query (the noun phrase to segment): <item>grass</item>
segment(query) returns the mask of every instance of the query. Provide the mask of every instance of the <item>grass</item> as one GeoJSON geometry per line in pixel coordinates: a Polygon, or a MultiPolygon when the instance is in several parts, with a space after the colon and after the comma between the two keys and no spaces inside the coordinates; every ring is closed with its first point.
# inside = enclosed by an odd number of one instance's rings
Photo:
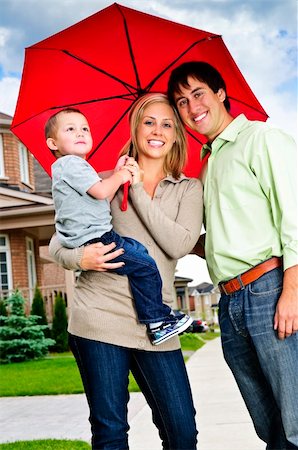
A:
{"type": "Polygon", "coordinates": [[[55,440],[49,439],[51,440],[41,440],[23,441],[11,442],[13,443],[0,444],[0,449],[3,450],[41,450],[39,449],[46,450],[89,450],[91,449],[90,445],[86,442],[74,440],[55,440]]]}
{"type": "MultiPolygon", "coordinates": [[[[0,391],[0,396],[36,395],[57,394],[70,394],[83,392],[83,388],[75,361],[71,353],[54,354],[43,360],[20,363],[15,363],[0,366],[0,377],[2,384],[0,391]]],[[[91,448],[89,444],[83,441],[46,439],[48,440],[19,441],[5,444],[0,444],[0,450],[90,450],[91,448]]],[[[182,351],[194,352],[203,346],[206,342],[219,336],[220,332],[209,332],[201,334],[185,333],[180,337],[182,351]]],[[[130,379],[129,388],[130,392],[139,391],[139,387],[130,373],[130,379]]]]}
{"type": "MultiPolygon", "coordinates": [[[[48,357],[44,359],[19,363],[3,364],[0,367],[0,378],[1,382],[0,389],[0,397],[28,396],[43,395],[76,394],[84,392],[78,369],[74,358],[70,352],[59,354],[52,354],[48,357]]],[[[192,352],[197,350],[203,346],[207,340],[217,337],[219,333],[210,332],[201,334],[185,333],[180,337],[182,350],[188,352],[192,352]]],[[[129,379],[129,392],[138,392],[139,388],[131,373],[129,379]]]]}

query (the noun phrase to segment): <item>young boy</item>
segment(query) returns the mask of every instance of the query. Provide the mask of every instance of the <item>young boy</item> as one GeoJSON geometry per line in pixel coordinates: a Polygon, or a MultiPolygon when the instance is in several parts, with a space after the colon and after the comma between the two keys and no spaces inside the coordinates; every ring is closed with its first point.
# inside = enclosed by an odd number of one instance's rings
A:
{"type": "Polygon", "coordinates": [[[124,248],[124,254],[114,260],[124,261],[125,265],[112,271],[128,277],[138,316],[140,322],[147,325],[148,334],[152,344],[157,345],[182,332],[188,328],[193,320],[187,315],[181,314],[177,317],[168,306],[162,303],[162,282],[156,263],[149,255],[146,248],[141,244],[133,239],[121,237],[113,230],[111,222],[110,201],[120,186],[128,181],[132,180],[129,166],[124,165],[123,157],[118,161],[115,172],[107,179],[101,179],[85,159],[86,155],[91,151],[93,143],[87,119],[78,109],[65,109],[52,116],[48,121],[45,128],[46,143],[57,159],[52,166],[52,191],[56,214],[56,231],[59,239],[63,246],[73,248],[98,242],[105,244],[115,242],[117,248],[124,248]]]}

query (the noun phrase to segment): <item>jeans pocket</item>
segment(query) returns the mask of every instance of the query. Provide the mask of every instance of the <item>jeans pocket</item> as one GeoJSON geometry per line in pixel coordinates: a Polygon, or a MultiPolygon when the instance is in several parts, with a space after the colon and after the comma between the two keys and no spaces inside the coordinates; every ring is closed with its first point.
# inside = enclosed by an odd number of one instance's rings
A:
{"type": "Polygon", "coordinates": [[[261,277],[252,283],[248,286],[250,294],[257,295],[265,295],[276,294],[282,291],[283,283],[283,273],[281,269],[277,268],[265,274],[261,277]]]}

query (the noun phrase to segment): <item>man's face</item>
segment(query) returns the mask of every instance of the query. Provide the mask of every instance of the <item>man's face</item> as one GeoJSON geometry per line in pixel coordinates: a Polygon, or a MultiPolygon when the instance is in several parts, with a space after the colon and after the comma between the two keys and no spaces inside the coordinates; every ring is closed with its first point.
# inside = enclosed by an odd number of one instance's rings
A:
{"type": "Polygon", "coordinates": [[[223,103],[226,96],[225,92],[222,88],[216,93],[206,84],[193,77],[188,77],[188,81],[189,87],[180,86],[181,92],[175,94],[174,96],[177,109],[183,122],[192,129],[207,137],[208,141],[212,142],[218,134],[220,134],[227,125],[227,118],[230,117],[223,103]]]}

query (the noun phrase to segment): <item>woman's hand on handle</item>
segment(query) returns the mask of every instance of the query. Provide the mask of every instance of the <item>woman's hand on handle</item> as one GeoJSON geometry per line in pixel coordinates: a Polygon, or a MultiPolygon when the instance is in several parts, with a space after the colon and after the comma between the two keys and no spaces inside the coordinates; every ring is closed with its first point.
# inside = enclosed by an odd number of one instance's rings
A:
{"type": "Polygon", "coordinates": [[[99,242],[99,243],[92,244],[85,247],[83,253],[80,263],[81,269],[85,270],[106,271],[110,269],[115,269],[123,266],[125,262],[120,262],[116,263],[108,262],[124,253],[123,249],[112,251],[115,247],[115,243],[105,245],[99,242]]]}

